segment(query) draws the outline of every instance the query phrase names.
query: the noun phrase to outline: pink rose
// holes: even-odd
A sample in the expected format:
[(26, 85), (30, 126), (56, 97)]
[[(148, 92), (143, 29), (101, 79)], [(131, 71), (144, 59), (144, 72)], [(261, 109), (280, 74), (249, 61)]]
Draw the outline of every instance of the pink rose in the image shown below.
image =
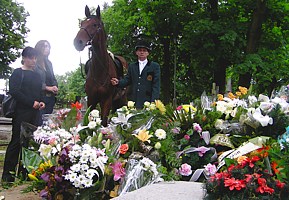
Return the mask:
[(189, 140), (190, 140), (190, 136), (186, 134), (185, 136), (184, 134), (184, 139)]
[(191, 166), (186, 163), (185, 163), (183, 164), (182, 164), (179, 170), (179, 173), (184, 176), (190, 176), (192, 173)]

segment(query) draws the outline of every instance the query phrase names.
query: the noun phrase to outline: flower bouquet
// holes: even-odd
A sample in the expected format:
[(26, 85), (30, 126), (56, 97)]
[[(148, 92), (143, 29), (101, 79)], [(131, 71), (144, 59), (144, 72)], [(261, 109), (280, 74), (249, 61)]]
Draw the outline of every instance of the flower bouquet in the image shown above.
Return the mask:
[[(207, 193), (205, 199), (223, 199), (221, 200), (230, 199), (287, 199), (289, 194), (288, 179), (284, 179), (288, 176), (287, 171), (280, 170), (281, 165), (276, 162), (277, 157), (283, 154), (277, 154), (280, 150), (280, 146), (273, 140), (257, 138), (251, 141), (257, 146), (256, 150), (249, 151), (248, 144), (244, 145), (249, 152), (249, 153), (243, 155), (239, 153), (245, 150), (238, 149), (230, 156), (224, 158), (224, 163), (219, 172), (212, 175), (205, 185)], [(288, 156), (288, 149), (287, 152), (283, 152)], [(259, 144), (255, 144), (258, 140)]]

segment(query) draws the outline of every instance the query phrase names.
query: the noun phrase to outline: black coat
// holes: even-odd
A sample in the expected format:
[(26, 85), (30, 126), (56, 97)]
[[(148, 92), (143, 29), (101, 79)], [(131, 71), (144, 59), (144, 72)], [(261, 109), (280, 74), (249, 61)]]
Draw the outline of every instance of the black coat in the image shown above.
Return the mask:
[(143, 108), (143, 106), (144, 102), (148, 101), (149, 102), (154, 102), (154, 101), (159, 99), (160, 93), (160, 67), (158, 63), (150, 61), (149, 60), (147, 64), (144, 68), (141, 74), (139, 72), (139, 62), (131, 63), (128, 68), (128, 72), (124, 77), (124, 78), (119, 81), (119, 87), (123, 88), (130, 85), (131, 93), (128, 99), (134, 101), (135, 103), (136, 108)]

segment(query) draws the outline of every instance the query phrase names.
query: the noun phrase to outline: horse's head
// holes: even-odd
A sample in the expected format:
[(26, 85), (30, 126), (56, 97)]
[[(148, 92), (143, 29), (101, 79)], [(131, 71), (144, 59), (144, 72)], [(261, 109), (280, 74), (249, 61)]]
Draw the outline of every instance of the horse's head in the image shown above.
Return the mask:
[(94, 40), (97, 40), (100, 34), (104, 32), (103, 27), (103, 23), (101, 19), (100, 13), (100, 9), (99, 5), (96, 11), (96, 15), (91, 15), (91, 14), (89, 9), (87, 5), (85, 8), (85, 11), (86, 19), (80, 23), (80, 29), (76, 36), (74, 40), (74, 45), (76, 49), (76, 50), (81, 51), (85, 48), (85, 46)]

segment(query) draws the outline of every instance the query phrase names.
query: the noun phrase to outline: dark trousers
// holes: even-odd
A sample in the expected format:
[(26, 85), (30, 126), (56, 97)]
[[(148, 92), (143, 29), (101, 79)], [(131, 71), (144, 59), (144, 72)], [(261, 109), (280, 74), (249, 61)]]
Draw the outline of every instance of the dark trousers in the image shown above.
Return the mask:
[(12, 119), (12, 135), (11, 140), (7, 148), (5, 156), (3, 172), (2, 176), (2, 180), (11, 182), (15, 180), (14, 179), (13, 175), (9, 172), (16, 172), (16, 167), (18, 163), (19, 159), (19, 156), (22, 148), (20, 139), (21, 125), (22, 122), (27, 122), (31, 124), (36, 125), (37, 115), (40, 111), (36, 110), (28, 109), (30, 110), (17, 110), (16, 117)]

